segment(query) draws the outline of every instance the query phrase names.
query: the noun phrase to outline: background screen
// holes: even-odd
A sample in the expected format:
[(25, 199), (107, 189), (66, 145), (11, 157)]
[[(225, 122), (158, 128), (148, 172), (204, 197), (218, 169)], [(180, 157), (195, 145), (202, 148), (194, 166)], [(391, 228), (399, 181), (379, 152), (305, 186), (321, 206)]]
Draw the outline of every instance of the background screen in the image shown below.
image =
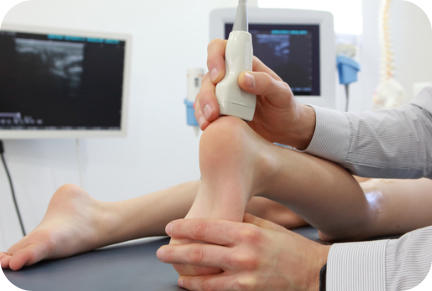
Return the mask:
[[(264, 63), (277, 73), (282, 79), (290, 85), (294, 94), (300, 96), (318, 96), (321, 94), (320, 85), (320, 68), (319, 25), (311, 25), (249, 24), (249, 30), (253, 38), (254, 55), (261, 59)], [(227, 39), (233, 27), (232, 22), (225, 24), (225, 36)]]
[(125, 41), (109, 39), (89, 38), (62, 35), (23, 33), (4, 31), (0, 31), (0, 129), (65, 130), (116, 130), (121, 128), (121, 118), (125, 51)]

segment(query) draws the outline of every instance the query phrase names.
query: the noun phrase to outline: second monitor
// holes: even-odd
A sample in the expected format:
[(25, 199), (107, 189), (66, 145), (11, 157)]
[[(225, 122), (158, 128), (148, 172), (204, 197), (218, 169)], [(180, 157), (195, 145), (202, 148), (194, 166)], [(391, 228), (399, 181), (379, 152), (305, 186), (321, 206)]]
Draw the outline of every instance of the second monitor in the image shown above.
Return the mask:
[[(333, 19), (332, 15), (327, 12), (303, 10), (275, 9), (269, 9), (249, 8), (249, 30), (253, 38), (254, 54), (279, 75), (283, 80), (289, 84), (295, 96), (303, 103), (335, 108), (335, 73), (336, 61), (334, 40)], [(219, 38), (227, 39), (232, 29), (235, 9), (220, 9), (212, 12), (210, 19), (210, 39)]]

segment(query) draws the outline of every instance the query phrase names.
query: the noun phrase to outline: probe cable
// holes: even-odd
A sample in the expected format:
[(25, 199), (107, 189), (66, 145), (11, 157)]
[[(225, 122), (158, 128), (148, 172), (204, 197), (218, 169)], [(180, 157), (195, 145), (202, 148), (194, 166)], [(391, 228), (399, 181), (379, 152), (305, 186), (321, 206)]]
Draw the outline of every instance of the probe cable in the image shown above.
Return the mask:
[(9, 183), (12, 197), (15, 208), (19, 222), (23, 237), (24, 236), (26, 236), (26, 232), (24, 226), (23, 221), (18, 205), (13, 184), (11, 177), (4, 155), (4, 149), (3, 142), (4, 141), (0, 140), (0, 153), (1, 157), (5, 170)]
[(350, 101), (350, 97), (349, 84), (347, 84), (344, 86), (345, 88), (346, 101), (345, 108), (345, 112), (348, 112), (349, 110)]

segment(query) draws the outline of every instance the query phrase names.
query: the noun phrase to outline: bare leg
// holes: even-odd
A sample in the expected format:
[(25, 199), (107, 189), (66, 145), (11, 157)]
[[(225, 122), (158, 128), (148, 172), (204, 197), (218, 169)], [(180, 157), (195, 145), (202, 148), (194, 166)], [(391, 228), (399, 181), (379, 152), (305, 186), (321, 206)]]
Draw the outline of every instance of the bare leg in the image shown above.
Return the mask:
[(415, 229), (428, 226), (432, 224), (432, 213), (430, 209), (432, 205), (432, 180), (428, 179), (408, 180), (398, 180), (372, 179), (360, 184), (363, 189), (368, 200), (379, 200), (381, 206), (378, 212), (378, 216), (375, 226), (371, 232), (371, 236), (398, 234), (406, 233)]
[(366, 229), (370, 228), (378, 214), (379, 201), (368, 201), (359, 185), (350, 174), (335, 164), (301, 153), (285, 149), (274, 145), (261, 138), (242, 121), (232, 117), (222, 117), (208, 127), (201, 138), (200, 151), (200, 164), (202, 179), (198, 193), (193, 205), (187, 216), (188, 218), (205, 217), (226, 219), (238, 221), (242, 220), (247, 202), (253, 195), (262, 195), (284, 203), (291, 209), (302, 216), (307, 222), (319, 229), (330, 238), (356, 238), (362, 236)]
[[(48, 207), (45, 217), (36, 229), (10, 248), (7, 253), (0, 252), (0, 265), (4, 268), (9, 268), (17, 270), (45, 259), (51, 259), (65, 257), (115, 243), (143, 237), (165, 235), (164, 228), (169, 221), (184, 217), (191, 206), (199, 185), (199, 181), (181, 184), (161, 191), (124, 201), (116, 202), (103, 202), (95, 200), (82, 189), (74, 185), (67, 185), (60, 187), (53, 196)], [(256, 215), (288, 227), (294, 227), (305, 224), (303, 220), (293, 212), (277, 203), (257, 196), (249, 202), (248, 211)]]
[[(375, 214), (374, 208), (367, 202), (361, 189), (352, 176), (339, 167), (329, 162), (307, 155), (281, 148), (270, 143), (256, 134), (246, 123), (237, 118), (231, 117), (222, 117), (210, 125), (202, 135), (200, 145), (200, 159), (201, 181), (197, 195), (191, 208), (186, 217), (191, 218), (213, 218), (242, 221), (248, 201), (255, 195), (265, 195), (272, 199), (285, 203), (308, 222), (328, 236), (335, 237), (354, 237), (359, 235)], [(221, 270), (206, 268), (198, 268), (194, 266), (174, 265), (175, 269), (182, 275), (201, 275), (217, 273)], [(171, 244), (179, 244), (186, 243), (186, 241), (171, 240)]]
[(134, 199), (118, 202), (103, 202), (93, 199), (82, 189), (73, 185), (66, 185), (60, 188), (52, 197), (45, 216), (39, 226), (24, 238), (9, 249), (7, 253), (0, 253), (0, 260), (2, 268), (10, 268), (14, 270), (18, 270), (25, 266), (31, 265), (45, 259), (51, 259), (65, 257), (115, 243), (132, 239), (149, 236), (163, 235), (166, 224), (170, 221), (184, 216), (192, 203), (198, 187), (199, 182), (190, 182)]

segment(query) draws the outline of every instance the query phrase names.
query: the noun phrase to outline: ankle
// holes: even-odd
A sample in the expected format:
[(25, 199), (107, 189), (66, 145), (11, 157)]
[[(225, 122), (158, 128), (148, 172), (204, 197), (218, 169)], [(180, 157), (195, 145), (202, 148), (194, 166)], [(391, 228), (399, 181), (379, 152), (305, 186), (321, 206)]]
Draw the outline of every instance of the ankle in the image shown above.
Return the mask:
[(272, 188), (272, 184), (274, 183), (274, 179), (277, 175), (279, 171), (280, 167), (280, 162), (275, 154), (275, 150), (279, 150), (278, 147), (270, 143), (263, 139), (262, 141), (263, 145), (263, 148), (257, 152), (256, 163), (255, 171), (256, 171), (255, 175), (256, 179), (254, 181), (254, 191), (253, 195), (268, 194), (267, 191)]
[(121, 215), (123, 213), (120, 208), (124, 206), (119, 202), (107, 202), (99, 201), (95, 200), (95, 206), (96, 211), (95, 222), (96, 227), (95, 227), (99, 237), (97, 243), (101, 246), (109, 245), (127, 240), (130, 236), (124, 231), (125, 227), (124, 225), (125, 221)]

